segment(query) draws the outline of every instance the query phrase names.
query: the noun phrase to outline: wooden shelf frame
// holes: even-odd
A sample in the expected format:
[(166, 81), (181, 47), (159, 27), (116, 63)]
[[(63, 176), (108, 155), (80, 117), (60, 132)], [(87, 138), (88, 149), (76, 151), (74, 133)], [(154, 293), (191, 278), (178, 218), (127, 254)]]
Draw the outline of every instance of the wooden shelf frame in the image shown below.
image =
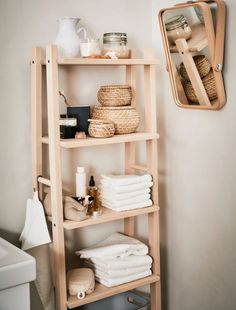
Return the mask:
[[(97, 225), (109, 222), (137, 216), (151, 213), (159, 211), (160, 209), (158, 206), (154, 205), (153, 206), (144, 208), (127, 211), (119, 212), (114, 211), (110, 209), (103, 207), (102, 208), (102, 215), (96, 218), (89, 217), (89, 218), (83, 221), (79, 222), (68, 220), (64, 220), (63, 225), (64, 229), (67, 230), (71, 230), (90, 226), (95, 225)], [(50, 222), (52, 221), (52, 217), (47, 217), (47, 218)]]
[[(44, 62), (42, 58), (42, 51), (40, 47), (34, 48), (31, 61), (32, 85), (32, 131), (33, 161), (32, 168), (33, 186), (42, 193), (42, 186), (49, 186), (51, 191), (53, 247), (55, 288), (56, 298), (56, 310), (64, 310), (110, 296), (145, 285), (150, 284), (151, 288), (151, 310), (161, 310), (160, 267), (159, 224), (157, 161), (157, 141), (159, 137), (156, 126), (155, 65), (159, 62), (154, 58), (152, 50), (145, 50), (144, 59), (131, 58), (133, 59), (105, 60), (71, 59), (59, 60), (57, 56), (57, 48), (51, 45), (46, 48), (47, 105), (48, 119), (48, 137), (42, 137), (42, 66)], [(144, 68), (144, 93), (146, 126), (145, 131), (127, 135), (117, 135), (111, 138), (103, 139), (90, 138), (83, 140), (60, 140), (59, 129), (59, 120), (58, 69), (59, 65), (120, 65), (125, 66), (126, 78), (126, 83), (136, 89), (136, 81), (137, 77), (136, 66), (141, 64)], [(106, 209), (102, 216), (96, 219), (88, 219), (82, 222), (64, 221), (63, 215), (61, 164), (60, 148), (75, 148), (111, 144), (124, 143), (125, 169), (126, 174), (140, 171), (152, 174), (154, 185), (152, 189), (153, 206), (146, 208), (121, 212), (117, 212)], [(136, 217), (145, 213), (148, 217), (149, 229), (149, 242), (150, 254), (153, 258), (152, 275), (148, 277), (118, 286), (110, 288), (97, 284), (95, 292), (80, 301), (71, 296), (67, 297), (64, 230), (75, 229), (122, 219), (124, 220), (124, 233), (131, 236), (135, 235), (135, 221)], [(136, 163), (136, 145), (137, 141), (146, 141), (147, 166), (142, 166)], [(49, 150), (49, 165), (50, 175), (49, 179), (42, 177), (42, 144), (48, 144)], [(136, 96), (132, 100), (132, 106), (136, 106)]]
[[(77, 65), (96, 66), (112, 66), (110, 65), (119, 66), (129, 66), (134, 65), (138, 66), (149, 65), (156, 65), (160, 62), (156, 59), (141, 59), (137, 58), (123, 59), (99, 59), (79, 58), (73, 58), (71, 59), (58, 59), (57, 62), (58, 65)], [(42, 64), (46, 65), (48, 61), (50, 61), (48, 58), (47, 60), (42, 62)]]
[[(95, 138), (89, 137), (85, 139), (77, 140), (79, 139), (61, 139), (60, 141), (60, 145), (62, 148), (66, 148), (68, 149), (72, 148), (87, 147), (104, 145), (122, 143), (130, 142), (147, 141), (145, 140), (159, 139), (159, 134), (157, 133), (141, 132), (135, 132), (135, 133), (120, 135), (114, 135), (113, 137), (109, 138)], [(49, 144), (49, 138), (47, 137), (43, 137), (42, 139), (42, 143), (47, 144)]]
[(145, 285), (157, 283), (158, 285), (160, 282), (160, 277), (155, 275), (152, 275), (147, 277), (118, 286), (109, 288), (104, 286), (101, 284), (96, 283), (96, 289), (92, 294), (88, 295), (83, 299), (79, 300), (74, 296), (69, 296), (67, 303), (68, 308), (71, 309), (80, 306), (105, 298), (131, 290)]

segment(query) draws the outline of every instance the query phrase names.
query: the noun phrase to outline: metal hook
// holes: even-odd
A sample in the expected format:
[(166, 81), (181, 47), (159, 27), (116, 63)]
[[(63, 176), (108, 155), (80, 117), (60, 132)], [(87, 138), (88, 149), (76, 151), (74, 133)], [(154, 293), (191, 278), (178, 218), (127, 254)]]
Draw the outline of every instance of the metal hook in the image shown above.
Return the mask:
[(62, 91), (59, 91), (59, 95), (63, 97), (64, 98), (64, 102), (67, 107), (70, 107), (70, 105), (67, 100), (66, 96), (64, 95)]

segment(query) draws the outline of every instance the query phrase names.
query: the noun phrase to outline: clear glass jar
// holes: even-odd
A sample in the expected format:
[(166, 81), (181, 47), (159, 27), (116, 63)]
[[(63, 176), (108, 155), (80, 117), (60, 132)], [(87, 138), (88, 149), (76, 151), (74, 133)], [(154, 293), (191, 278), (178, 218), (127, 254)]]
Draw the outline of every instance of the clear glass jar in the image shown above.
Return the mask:
[(130, 51), (127, 45), (127, 34), (125, 33), (105, 33), (103, 36), (103, 54), (111, 57), (112, 58), (129, 58), (130, 56)]
[(80, 51), (81, 57), (93, 57), (100, 56), (101, 54), (100, 43), (99, 39), (95, 39), (85, 38), (86, 39), (82, 39), (80, 43)]
[(165, 27), (167, 32), (167, 36), (170, 44), (173, 45), (175, 45), (175, 40), (179, 39), (183, 39), (182, 38), (186, 40), (190, 39), (191, 35), (191, 29), (184, 15), (178, 15), (167, 19), (167, 21), (165, 23)]

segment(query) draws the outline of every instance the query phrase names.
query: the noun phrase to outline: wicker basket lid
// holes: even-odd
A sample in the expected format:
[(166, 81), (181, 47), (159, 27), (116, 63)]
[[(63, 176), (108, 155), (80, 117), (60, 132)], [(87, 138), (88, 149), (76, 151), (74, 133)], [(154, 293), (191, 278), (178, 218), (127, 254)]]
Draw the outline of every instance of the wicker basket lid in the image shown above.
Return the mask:
[(95, 109), (102, 110), (135, 110), (135, 108), (131, 106), (127, 106), (115, 107), (108, 107), (94, 106)]
[(103, 85), (99, 87), (102, 88), (103, 90), (110, 89), (114, 89), (112, 88), (118, 89), (116, 88), (121, 89), (128, 89), (132, 87), (128, 85)]

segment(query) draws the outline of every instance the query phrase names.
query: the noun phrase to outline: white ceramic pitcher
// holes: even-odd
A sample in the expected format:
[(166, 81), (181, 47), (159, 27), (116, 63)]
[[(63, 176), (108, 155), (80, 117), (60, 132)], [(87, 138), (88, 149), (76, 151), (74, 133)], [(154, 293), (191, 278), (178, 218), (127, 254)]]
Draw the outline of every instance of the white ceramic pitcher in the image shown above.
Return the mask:
[(58, 20), (59, 22), (59, 30), (55, 42), (58, 48), (58, 53), (60, 58), (74, 58), (79, 56), (80, 46), (80, 39), (79, 35), (82, 31), (83, 33), (83, 38), (86, 38), (87, 34), (86, 35), (86, 30), (83, 28), (78, 28), (77, 30), (77, 25), (80, 20), (79, 18), (67, 17)]

